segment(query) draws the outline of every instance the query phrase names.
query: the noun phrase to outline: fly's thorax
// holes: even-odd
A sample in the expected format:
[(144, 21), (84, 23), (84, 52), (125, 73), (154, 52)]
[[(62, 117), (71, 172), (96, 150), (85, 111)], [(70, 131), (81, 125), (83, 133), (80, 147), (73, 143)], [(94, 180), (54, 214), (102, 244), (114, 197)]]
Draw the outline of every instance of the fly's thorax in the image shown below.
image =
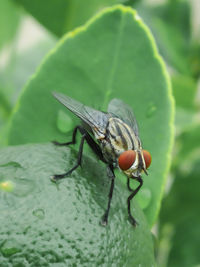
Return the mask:
[(106, 138), (101, 138), (100, 134), (94, 136), (99, 140), (102, 150), (103, 155), (107, 162), (117, 162), (118, 157), (125, 151), (128, 150), (139, 149), (141, 145), (139, 139), (134, 132), (134, 130), (120, 119), (115, 117), (113, 117), (109, 118), (106, 128), (105, 137)]
[(110, 143), (118, 156), (124, 151), (132, 149), (139, 149), (140, 146), (140, 142), (137, 137), (132, 128), (128, 125), (118, 118), (113, 117), (108, 120), (108, 123), (106, 129), (106, 138)]

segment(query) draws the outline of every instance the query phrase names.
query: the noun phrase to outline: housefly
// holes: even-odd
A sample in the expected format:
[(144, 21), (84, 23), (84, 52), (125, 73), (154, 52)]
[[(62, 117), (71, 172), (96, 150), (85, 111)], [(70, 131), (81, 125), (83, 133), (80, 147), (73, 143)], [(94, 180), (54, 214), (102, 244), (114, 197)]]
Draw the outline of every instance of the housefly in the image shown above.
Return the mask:
[[(122, 101), (118, 99), (114, 99), (109, 103), (107, 112), (98, 111), (60, 93), (53, 92), (53, 96), (69, 110), (82, 120), (83, 125), (79, 125), (74, 128), (72, 136), (72, 141), (64, 143), (59, 143), (54, 140), (54, 145), (65, 146), (76, 143), (76, 137), (78, 130), (82, 134), (78, 155), (77, 163), (68, 172), (61, 174), (57, 174), (52, 177), (53, 182), (59, 180), (71, 174), (81, 164), (84, 142), (86, 141), (89, 146), (98, 157), (102, 161), (107, 165), (107, 174), (111, 181), (109, 194), (107, 208), (102, 218), (102, 224), (106, 225), (108, 221), (108, 217), (113, 193), (115, 178), (114, 169), (119, 168), (127, 177), (127, 189), (131, 192), (127, 200), (128, 212), (129, 220), (132, 225), (136, 226), (136, 221), (131, 213), (130, 202), (140, 189), (143, 183), (141, 175), (143, 172), (147, 175), (147, 169), (151, 163), (151, 156), (149, 152), (142, 149), (142, 147), (138, 132), (138, 127), (132, 109)], [(140, 183), (136, 189), (132, 189), (130, 185), (130, 179), (133, 179)]]

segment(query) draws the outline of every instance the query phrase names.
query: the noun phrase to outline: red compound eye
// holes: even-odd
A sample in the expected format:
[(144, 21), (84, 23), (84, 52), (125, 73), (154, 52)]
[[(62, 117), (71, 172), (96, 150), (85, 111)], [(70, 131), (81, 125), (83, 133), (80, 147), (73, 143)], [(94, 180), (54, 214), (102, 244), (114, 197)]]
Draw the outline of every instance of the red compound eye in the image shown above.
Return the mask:
[(151, 155), (147, 150), (143, 150), (143, 156), (145, 161), (146, 167), (146, 169), (150, 166), (152, 159)]
[(136, 152), (132, 150), (129, 150), (124, 152), (119, 156), (118, 161), (118, 163), (121, 170), (128, 170), (133, 164), (136, 158)]

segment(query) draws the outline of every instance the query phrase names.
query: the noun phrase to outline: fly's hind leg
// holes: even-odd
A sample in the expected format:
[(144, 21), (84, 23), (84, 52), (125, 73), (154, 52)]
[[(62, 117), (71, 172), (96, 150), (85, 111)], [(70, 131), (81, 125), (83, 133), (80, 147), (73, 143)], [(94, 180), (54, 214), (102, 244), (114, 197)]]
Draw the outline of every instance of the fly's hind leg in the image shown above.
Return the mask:
[(67, 146), (71, 144), (75, 144), (76, 142), (76, 138), (77, 130), (82, 126), (76, 126), (73, 131), (72, 137), (72, 141), (68, 142), (62, 143), (56, 141), (52, 141), (53, 144), (57, 146)]
[(82, 136), (80, 145), (78, 155), (77, 163), (68, 171), (66, 173), (53, 175), (52, 180), (55, 181), (62, 179), (69, 175), (77, 168), (81, 165), (82, 157), (83, 147), (86, 136), (84, 133)]
[(56, 181), (64, 178), (69, 175), (77, 168), (81, 165), (83, 150), (83, 146), (85, 141), (86, 141), (93, 151), (99, 158), (100, 160), (105, 161), (103, 157), (103, 155), (99, 146), (93, 139), (85, 129), (81, 126), (77, 126), (73, 131), (72, 140), (71, 142), (63, 143), (54, 142), (56, 145), (61, 146), (65, 146), (76, 143), (76, 136), (78, 129), (82, 136), (81, 141), (79, 148), (77, 163), (68, 171), (66, 173), (53, 175), (52, 177), (52, 181)]

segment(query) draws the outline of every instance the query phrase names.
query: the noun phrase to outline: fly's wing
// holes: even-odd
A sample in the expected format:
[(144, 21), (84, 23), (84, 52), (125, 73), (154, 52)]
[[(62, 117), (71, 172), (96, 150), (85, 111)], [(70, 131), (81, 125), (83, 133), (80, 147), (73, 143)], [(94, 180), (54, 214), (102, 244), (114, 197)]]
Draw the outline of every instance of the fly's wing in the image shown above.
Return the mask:
[(131, 108), (126, 104), (122, 101), (118, 99), (112, 99), (109, 104), (108, 107), (108, 113), (111, 113), (115, 115), (127, 124), (133, 129), (135, 134), (138, 136), (139, 136), (138, 130), (138, 126), (133, 112)]
[(92, 128), (97, 128), (99, 132), (104, 133), (105, 133), (105, 131), (109, 116), (108, 114), (94, 109), (84, 105), (81, 103), (67, 96), (60, 93), (54, 92), (53, 91), (53, 96), (62, 104), (69, 110), (77, 116), (84, 122)]

